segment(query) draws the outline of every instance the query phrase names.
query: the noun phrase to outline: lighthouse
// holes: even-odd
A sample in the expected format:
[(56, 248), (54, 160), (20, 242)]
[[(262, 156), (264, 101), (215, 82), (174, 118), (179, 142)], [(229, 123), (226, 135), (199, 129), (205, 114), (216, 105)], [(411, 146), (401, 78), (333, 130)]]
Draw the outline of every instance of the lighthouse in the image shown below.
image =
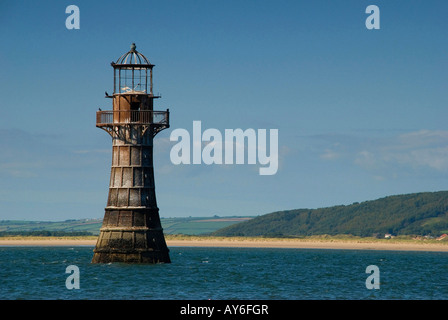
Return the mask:
[(108, 197), (103, 222), (95, 248), (92, 263), (122, 262), (127, 263), (170, 263), (169, 250), (166, 244), (160, 220), (156, 198), (153, 159), (153, 140), (157, 133), (169, 127), (169, 108), (165, 111), (154, 111), (154, 100), (161, 97), (153, 94), (153, 64), (142, 54), (136, 50), (136, 46), (133, 42), (129, 51), (121, 56), (117, 61), (110, 63), (114, 70), (114, 91), (110, 96), (106, 91), (106, 98), (112, 99), (113, 110), (96, 112), (96, 126), (106, 131), (112, 137), (112, 159)]

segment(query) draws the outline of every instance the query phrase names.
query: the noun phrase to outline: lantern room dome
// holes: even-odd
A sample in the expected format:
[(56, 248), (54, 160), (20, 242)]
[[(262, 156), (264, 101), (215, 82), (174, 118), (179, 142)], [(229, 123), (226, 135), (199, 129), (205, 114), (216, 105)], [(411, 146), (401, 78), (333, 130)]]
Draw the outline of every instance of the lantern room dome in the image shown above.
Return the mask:
[(152, 70), (154, 66), (145, 56), (137, 51), (135, 43), (132, 43), (130, 50), (119, 58), (116, 62), (112, 62), (111, 64), (114, 69), (114, 94), (146, 94), (153, 95), (152, 78)]
[(123, 54), (115, 63), (112, 63), (117, 66), (136, 65), (147, 65), (148, 67), (152, 66), (148, 59), (142, 54), (136, 50), (136, 46), (133, 42), (130, 49), (127, 53)]

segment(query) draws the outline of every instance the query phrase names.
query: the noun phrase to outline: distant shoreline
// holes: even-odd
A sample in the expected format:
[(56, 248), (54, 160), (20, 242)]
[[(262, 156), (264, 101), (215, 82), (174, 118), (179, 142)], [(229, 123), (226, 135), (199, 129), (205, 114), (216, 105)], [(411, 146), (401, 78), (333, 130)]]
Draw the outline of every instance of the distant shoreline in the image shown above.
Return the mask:
[[(442, 242), (426, 241), (423, 240), (405, 241), (361, 239), (363, 238), (343, 240), (337, 239), (292, 239), (270, 238), (254, 238), (192, 237), (184, 236), (186, 237), (167, 236), (166, 240), (168, 247), (223, 247), (246, 248), (289, 248), (312, 249), (333, 249), (356, 250), (385, 250), (408, 251), (427, 251), (448, 252), (448, 244), (446, 241)], [(7, 238), (0, 238), (0, 246), (91, 246), (95, 246), (97, 237), (77, 237), (73, 238), (67, 237), (9, 237)]]

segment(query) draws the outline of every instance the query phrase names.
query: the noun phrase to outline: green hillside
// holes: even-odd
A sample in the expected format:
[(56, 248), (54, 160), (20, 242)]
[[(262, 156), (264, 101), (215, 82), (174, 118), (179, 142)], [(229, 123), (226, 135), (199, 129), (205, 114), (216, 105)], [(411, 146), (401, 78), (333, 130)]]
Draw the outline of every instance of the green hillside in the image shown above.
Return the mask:
[(195, 235), (203, 235), (208, 234), (225, 227), (245, 221), (252, 219), (254, 217), (219, 217), (215, 216), (213, 217), (200, 217), (172, 218), (161, 218), (161, 223), (165, 234), (172, 234)]
[(376, 200), (317, 209), (301, 209), (281, 211), (263, 215), (250, 220), (221, 229), (213, 233), (214, 236), (259, 236), (292, 237), (327, 234), (332, 235), (349, 234), (357, 236), (382, 236), (388, 233), (395, 235), (428, 235), (437, 236), (448, 232), (448, 190), (439, 192), (430, 192), (390, 196)]

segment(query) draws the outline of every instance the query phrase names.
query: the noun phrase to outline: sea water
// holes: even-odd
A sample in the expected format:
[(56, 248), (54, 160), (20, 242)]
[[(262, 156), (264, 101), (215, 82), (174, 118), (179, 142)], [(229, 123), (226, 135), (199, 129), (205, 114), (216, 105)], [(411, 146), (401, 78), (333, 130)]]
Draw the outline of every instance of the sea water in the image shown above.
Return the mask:
[[(56, 299), (135, 300), (145, 299), (180, 300), (272, 300), (345, 299), (351, 300), (370, 299), (448, 299), (448, 252), (427, 252), (348, 250), (258, 248), (220, 248), (170, 247), (171, 264), (144, 265), (116, 263), (108, 264), (91, 264), (93, 247), (6, 247), (0, 247), (0, 299), (52, 300)], [(379, 289), (369, 289), (365, 282), (371, 274), (365, 271), (370, 264), (378, 267)], [(69, 289), (66, 282), (71, 273), (66, 273), (68, 266), (77, 266), (79, 289)]]

